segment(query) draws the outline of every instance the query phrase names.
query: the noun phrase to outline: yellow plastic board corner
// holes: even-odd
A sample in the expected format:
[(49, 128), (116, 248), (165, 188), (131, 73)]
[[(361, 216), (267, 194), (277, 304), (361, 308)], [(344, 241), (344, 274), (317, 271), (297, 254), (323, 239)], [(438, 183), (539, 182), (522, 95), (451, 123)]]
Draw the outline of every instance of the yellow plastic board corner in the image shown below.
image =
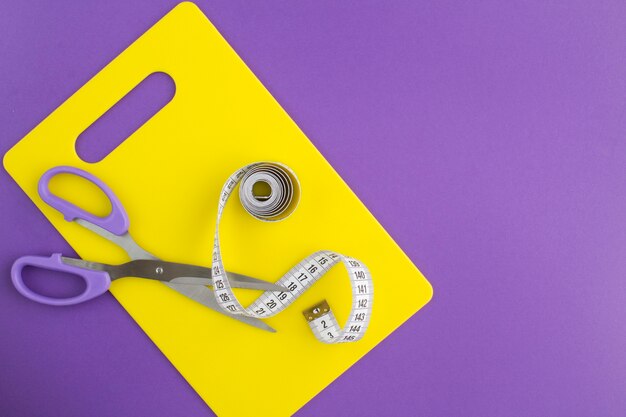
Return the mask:
[[(244, 212), (236, 197), (227, 206), (221, 228), (222, 253), (228, 269), (274, 282), (293, 265), (316, 250), (327, 249), (356, 257), (369, 265), (375, 288), (373, 319), (362, 342), (326, 346), (315, 339), (300, 312), (326, 298), (343, 324), (351, 306), (350, 285), (344, 269), (339, 265), (283, 313), (266, 321), (278, 330), (274, 335), (233, 321), (183, 297), (160, 283), (130, 278), (115, 281), (110, 291), (218, 416), (290, 416), (430, 300), (433, 288), (195, 5), (182, 2), (60, 106), (5, 155), (4, 164), (10, 174), (82, 258), (116, 264), (127, 260), (122, 250), (75, 224), (65, 222), (60, 214), (43, 203), (36, 192), (37, 181), (44, 171), (56, 165), (72, 165), (92, 172), (111, 187), (127, 209), (131, 221), (130, 232), (138, 243), (157, 256), (173, 261), (210, 265), (218, 195), (225, 179), (238, 168), (251, 162), (267, 160), (284, 162), (297, 173), (302, 187), (301, 204), (291, 217), (279, 223), (263, 223)], [(169, 74), (176, 83), (176, 95), (167, 105), (102, 161), (91, 165), (79, 159), (74, 146), (77, 137), (145, 77), (159, 71)], [(93, 195), (75, 190), (76, 203)], [(252, 300), (254, 294), (239, 292), (244, 300)], [(81, 185), (68, 182), (69, 192)]]

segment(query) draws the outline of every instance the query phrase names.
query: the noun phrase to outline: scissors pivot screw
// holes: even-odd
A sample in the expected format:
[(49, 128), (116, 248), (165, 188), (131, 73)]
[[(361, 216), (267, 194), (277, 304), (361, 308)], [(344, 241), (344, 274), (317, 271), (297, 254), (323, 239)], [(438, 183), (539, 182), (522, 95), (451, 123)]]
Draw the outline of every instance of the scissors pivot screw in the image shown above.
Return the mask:
[(157, 267), (155, 271), (157, 274), (162, 275), (164, 271), (165, 270), (161, 267)]

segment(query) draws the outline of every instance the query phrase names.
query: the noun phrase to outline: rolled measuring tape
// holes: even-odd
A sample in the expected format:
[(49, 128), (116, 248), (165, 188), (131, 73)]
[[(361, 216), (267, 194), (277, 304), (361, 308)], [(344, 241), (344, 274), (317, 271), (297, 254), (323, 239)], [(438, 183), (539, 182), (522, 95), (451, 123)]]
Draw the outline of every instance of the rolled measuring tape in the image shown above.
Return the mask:
[(233, 292), (222, 261), (219, 238), (219, 226), (224, 207), (238, 184), (240, 201), (247, 212), (261, 221), (277, 221), (285, 219), (295, 210), (300, 198), (300, 188), (298, 180), (293, 171), (283, 164), (270, 162), (261, 162), (248, 165), (238, 170), (229, 177), (222, 189), (219, 203), (212, 259), (213, 287), (217, 302), (227, 312), (257, 318), (272, 317), (285, 309), (335, 265), (342, 262), (347, 269), (351, 283), (353, 303), (349, 318), (346, 324), (341, 328), (325, 299), (303, 313), (317, 339), (325, 343), (337, 343), (357, 341), (363, 337), (368, 327), (371, 317), (373, 297), (373, 285), (370, 273), (366, 266), (359, 260), (330, 251), (318, 251), (307, 257), (292, 268), (276, 283), (291, 290), (283, 292), (266, 291), (246, 308), (240, 303)]

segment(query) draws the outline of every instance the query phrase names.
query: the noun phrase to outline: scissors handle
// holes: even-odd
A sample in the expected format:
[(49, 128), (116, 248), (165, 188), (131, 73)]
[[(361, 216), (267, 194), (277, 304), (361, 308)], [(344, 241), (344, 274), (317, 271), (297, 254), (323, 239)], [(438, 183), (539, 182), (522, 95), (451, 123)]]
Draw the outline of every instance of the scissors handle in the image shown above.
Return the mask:
[[(39, 303), (57, 306), (73, 305), (87, 301), (106, 292), (110, 285), (111, 281), (108, 273), (65, 264), (61, 258), (61, 254), (56, 253), (49, 257), (39, 256), (24, 256), (16, 260), (12, 267), (11, 273), (12, 281), (15, 287), (23, 296)], [(60, 298), (45, 296), (33, 291), (24, 283), (22, 273), (24, 268), (29, 266), (54, 271), (70, 273), (79, 276), (85, 281), (86, 287), (84, 292), (79, 295), (67, 298)]]
[[(125, 234), (128, 230), (129, 226), (129, 219), (120, 201), (109, 187), (99, 179), (90, 173), (74, 167), (64, 166), (57, 166), (45, 172), (39, 180), (38, 191), (43, 201), (63, 214), (66, 221), (72, 221), (76, 219), (83, 219), (104, 229), (118, 236)], [(110, 202), (112, 207), (111, 213), (104, 217), (96, 216), (61, 198), (52, 193), (49, 188), (49, 183), (52, 178), (59, 174), (72, 174), (83, 178), (89, 181), (95, 185), (106, 195)]]

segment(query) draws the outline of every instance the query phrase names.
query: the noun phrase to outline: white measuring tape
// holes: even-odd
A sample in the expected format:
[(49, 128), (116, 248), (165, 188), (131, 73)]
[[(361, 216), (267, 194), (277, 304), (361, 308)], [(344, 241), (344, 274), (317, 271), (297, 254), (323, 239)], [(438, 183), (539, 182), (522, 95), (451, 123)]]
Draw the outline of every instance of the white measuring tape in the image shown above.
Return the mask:
[(223, 210), (235, 187), (240, 183), (239, 195), (242, 205), (253, 216), (264, 221), (278, 221), (286, 218), (294, 211), (299, 201), (300, 189), (297, 177), (287, 166), (277, 163), (261, 162), (248, 165), (238, 170), (230, 176), (223, 187), (219, 201), (213, 253), (213, 288), (218, 303), (225, 311), (257, 318), (271, 317), (285, 309), (335, 265), (341, 261), (345, 266), (349, 274), (352, 289), (353, 303), (348, 321), (342, 329), (325, 300), (303, 312), (304, 316), (315, 336), (321, 341), (327, 343), (353, 342), (361, 339), (368, 327), (372, 312), (373, 290), (372, 278), (366, 266), (358, 260), (330, 251), (319, 251), (307, 257), (286, 273), (277, 283), (292, 291), (278, 292), (266, 291), (249, 306), (245, 307), (238, 301), (232, 290), (222, 262), (219, 239), (219, 226)]

